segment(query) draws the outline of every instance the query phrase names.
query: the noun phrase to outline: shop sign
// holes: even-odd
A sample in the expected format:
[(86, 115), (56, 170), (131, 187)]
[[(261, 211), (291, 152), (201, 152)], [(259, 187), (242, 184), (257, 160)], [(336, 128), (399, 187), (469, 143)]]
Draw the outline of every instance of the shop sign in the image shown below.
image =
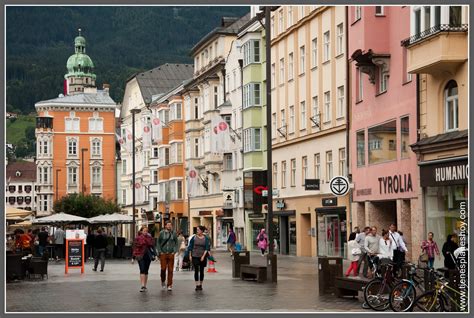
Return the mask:
[(82, 273), (84, 273), (84, 239), (66, 239), (66, 253), (65, 272), (67, 275), (69, 268), (80, 268)]
[(320, 179), (305, 179), (305, 190), (320, 190)]
[(463, 160), (458, 160), (454, 161), (435, 164), (420, 165), (420, 183), (422, 187), (433, 186), (455, 185), (466, 184), (468, 183), (468, 163), (467, 158)]
[(350, 188), (348, 179), (346, 177), (340, 176), (336, 176), (331, 179), (329, 187), (333, 195), (338, 196), (343, 196), (347, 194)]
[(208, 216), (212, 215), (212, 211), (199, 211), (199, 216)]
[(285, 204), (284, 200), (277, 200), (276, 203), (276, 208), (282, 209), (285, 208)]
[(338, 202), (337, 204), (337, 198), (322, 198), (322, 206), (337, 206)]
[(413, 192), (413, 186), (410, 172), (408, 174), (380, 177), (378, 177), (380, 194), (397, 193)]

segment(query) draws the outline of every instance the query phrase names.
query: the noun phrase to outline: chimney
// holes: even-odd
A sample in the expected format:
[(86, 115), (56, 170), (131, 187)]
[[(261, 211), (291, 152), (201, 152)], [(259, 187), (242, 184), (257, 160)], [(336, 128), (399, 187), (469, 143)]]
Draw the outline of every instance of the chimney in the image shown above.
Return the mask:
[(108, 94), (109, 94), (110, 86), (110, 84), (104, 83), (103, 86), (103, 91), (107, 93)]

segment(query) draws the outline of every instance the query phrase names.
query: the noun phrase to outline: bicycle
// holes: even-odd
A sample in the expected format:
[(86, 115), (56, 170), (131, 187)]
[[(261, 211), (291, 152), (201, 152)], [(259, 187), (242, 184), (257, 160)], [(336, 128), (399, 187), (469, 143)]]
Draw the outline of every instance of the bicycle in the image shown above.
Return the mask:
[(412, 311), (417, 312), (458, 312), (462, 311), (461, 305), (455, 297), (462, 297), (461, 292), (448, 285), (449, 283), (442, 274), (431, 270), (435, 275), (434, 289), (426, 292), (416, 298), (412, 307)]
[(381, 276), (376, 277), (367, 284), (364, 289), (364, 296), (365, 304), (372, 309), (378, 311), (384, 311), (389, 308), (390, 304), (389, 301), (390, 293), (396, 281), (393, 273), (394, 263), (390, 262), (380, 267), (385, 266), (385, 270)]
[(392, 289), (390, 293), (389, 301), (390, 307), (394, 312), (404, 312), (409, 311), (412, 307), (414, 303), (416, 298), (417, 292), (424, 292), (424, 280), (420, 278), (417, 274), (417, 268), (414, 264), (410, 264), (410, 269), (408, 272), (408, 279), (403, 279), (395, 285)]

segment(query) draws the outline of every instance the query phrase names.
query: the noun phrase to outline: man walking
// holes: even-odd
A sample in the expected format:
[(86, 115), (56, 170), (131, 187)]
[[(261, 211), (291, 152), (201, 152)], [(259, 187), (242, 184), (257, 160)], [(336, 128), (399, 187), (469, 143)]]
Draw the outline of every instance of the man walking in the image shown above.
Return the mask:
[(389, 236), (390, 238), (393, 242), (392, 246), (393, 252), (393, 262), (395, 263), (394, 270), (394, 271), (397, 276), (398, 271), (402, 266), (402, 265), (405, 261), (405, 256), (407, 251), (408, 251), (404, 241), (401, 235), (397, 232), (397, 228), (396, 224), (391, 224), (389, 228)]
[(95, 235), (93, 230), (91, 229), (89, 229), (86, 239), (86, 252), (87, 250), (86, 257), (88, 259), (93, 259), (94, 253), (94, 243)]
[(235, 249), (236, 238), (235, 234), (233, 230), (233, 228), (229, 228), (229, 233), (227, 241), (227, 246), (232, 256), (232, 253)]
[[(172, 229), (172, 225), (171, 221), (166, 221), (165, 227), (160, 233), (157, 242), (156, 246), (160, 261), (161, 267), (161, 280), (163, 289), (167, 288), (170, 292), (172, 289), (173, 277), (174, 257), (178, 250), (178, 241), (176, 233)], [(167, 285), (166, 282), (166, 271), (168, 271), (167, 276)]]
[(58, 261), (63, 257), (64, 253), (64, 247), (65, 233), (61, 228), (57, 228), (54, 233), (55, 247), (56, 257), (56, 261)]
[(370, 231), (370, 227), (365, 227), (363, 231), (356, 236), (356, 241), (358, 245), (359, 245), (361, 250), (361, 254), (358, 261), (357, 271), (356, 271), (358, 276), (359, 275), (360, 269), (362, 262), (364, 262), (363, 272), (363, 276), (367, 278), (368, 269), (368, 265), (367, 252), (365, 249), (365, 239), (367, 235), (368, 235)]
[(107, 245), (108, 245), (107, 238), (103, 232), (102, 229), (98, 229), (97, 234), (94, 239), (94, 249), (95, 253), (94, 258), (94, 266), (93, 271), (97, 271), (98, 264), (99, 262), (99, 258), (101, 261), (101, 270), (99, 271), (103, 272), (104, 271), (105, 261), (105, 257)]
[(38, 234), (38, 238), (39, 244), (38, 249), (39, 247), (39, 255), (42, 256), (43, 256), (45, 250), (47, 245), (49, 235), (45, 227), (42, 227), (41, 231)]
[[(371, 265), (372, 265), (377, 262), (377, 255), (379, 251), (380, 236), (377, 235), (377, 227), (373, 226), (370, 231), (370, 234), (366, 236), (364, 244), (364, 247), (367, 253), (367, 258)], [(372, 273), (373, 276), (376, 273)], [(373, 266), (370, 267), (373, 268)]]

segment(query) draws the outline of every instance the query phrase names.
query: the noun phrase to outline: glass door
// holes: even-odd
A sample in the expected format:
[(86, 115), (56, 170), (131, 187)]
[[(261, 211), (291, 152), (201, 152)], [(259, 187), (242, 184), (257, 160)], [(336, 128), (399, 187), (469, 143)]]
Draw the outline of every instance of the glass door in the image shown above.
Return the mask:
[(339, 215), (336, 214), (332, 215), (318, 215), (318, 256), (325, 256), (332, 257), (343, 256), (342, 243), (343, 245), (340, 228), (341, 229), (340, 219)]

